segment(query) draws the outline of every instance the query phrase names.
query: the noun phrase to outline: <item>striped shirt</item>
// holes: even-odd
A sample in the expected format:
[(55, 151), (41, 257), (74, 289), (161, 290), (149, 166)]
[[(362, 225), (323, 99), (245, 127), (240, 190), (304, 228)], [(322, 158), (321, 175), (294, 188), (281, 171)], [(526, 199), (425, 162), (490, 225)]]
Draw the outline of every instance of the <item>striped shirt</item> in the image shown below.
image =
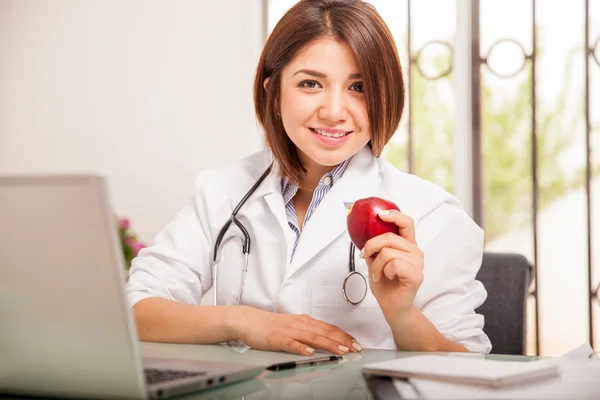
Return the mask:
[[(303, 227), (307, 224), (310, 218), (324, 197), (335, 183), (343, 174), (348, 165), (350, 159), (347, 159), (321, 178), (318, 185), (315, 189), (312, 199), (305, 216)], [(298, 220), (293, 201), (292, 200), (298, 191), (298, 187), (292, 183), (286, 178), (282, 178), (281, 186), (288, 224), (291, 229), (295, 232), (296, 236), (293, 248), (290, 263), (293, 258), (300, 238), (301, 233)]]

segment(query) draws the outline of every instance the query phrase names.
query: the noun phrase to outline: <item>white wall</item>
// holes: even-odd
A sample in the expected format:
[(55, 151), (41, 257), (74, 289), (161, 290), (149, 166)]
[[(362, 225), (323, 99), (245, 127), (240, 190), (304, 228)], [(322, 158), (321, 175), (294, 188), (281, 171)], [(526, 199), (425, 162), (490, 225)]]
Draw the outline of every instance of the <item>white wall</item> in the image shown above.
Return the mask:
[(195, 175), (205, 167), (222, 165), (264, 147), (254, 116), (251, 91), (254, 70), (263, 42), (261, 0), (210, 1), (206, 0), (0, 0), (0, 173), (46, 173), (92, 171), (105, 175), (108, 179), (115, 211), (131, 218), (134, 230), (148, 242), (192, 196)]

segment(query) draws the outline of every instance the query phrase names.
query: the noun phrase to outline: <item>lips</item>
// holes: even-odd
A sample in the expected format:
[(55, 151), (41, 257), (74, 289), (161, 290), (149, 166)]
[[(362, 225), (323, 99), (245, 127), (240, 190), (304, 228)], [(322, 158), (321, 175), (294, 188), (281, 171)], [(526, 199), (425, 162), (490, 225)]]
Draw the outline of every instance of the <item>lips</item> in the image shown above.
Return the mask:
[(351, 133), (353, 132), (351, 131), (346, 131), (334, 129), (326, 129), (328, 130), (323, 129), (309, 128), (312, 132), (325, 137), (330, 138), (341, 138)]

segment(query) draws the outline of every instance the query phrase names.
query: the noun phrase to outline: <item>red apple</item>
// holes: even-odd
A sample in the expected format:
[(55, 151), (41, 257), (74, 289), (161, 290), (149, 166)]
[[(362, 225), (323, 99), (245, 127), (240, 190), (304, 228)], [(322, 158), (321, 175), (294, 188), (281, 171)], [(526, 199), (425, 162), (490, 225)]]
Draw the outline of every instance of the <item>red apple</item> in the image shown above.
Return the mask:
[(359, 250), (362, 250), (367, 241), (374, 237), (390, 232), (398, 234), (399, 230), (397, 225), (393, 223), (383, 221), (378, 215), (380, 211), (393, 209), (399, 211), (399, 207), (391, 201), (376, 197), (370, 197), (357, 200), (348, 208), (347, 215), (347, 227), (351, 240)]

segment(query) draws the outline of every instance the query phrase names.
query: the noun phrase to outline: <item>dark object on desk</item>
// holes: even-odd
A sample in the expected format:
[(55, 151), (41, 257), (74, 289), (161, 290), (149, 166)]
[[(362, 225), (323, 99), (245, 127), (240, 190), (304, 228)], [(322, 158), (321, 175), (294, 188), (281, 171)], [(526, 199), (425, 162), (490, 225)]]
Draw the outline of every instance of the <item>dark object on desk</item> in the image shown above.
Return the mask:
[(291, 369), (296, 368), (302, 366), (311, 366), (323, 364), (328, 363), (336, 363), (343, 358), (340, 356), (327, 356), (325, 357), (316, 358), (294, 361), (274, 364), (266, 368), (267, 370), (276, 371)]
[(391, 400), (402, 399), (402, 398), (394, 386), (392, 378), (387, 377), (369, 376), (365, 376), (366, 383), (371, 394), (375, 400)]
[(484, 331), (488, 336), (492, 344), (491, 354), (503, 354), (524, 355), (526, 348), (526, 331), (527, 301), (528, 291), (531, 284), (533, 267), (523, 255), (510, 253), (500, 253), (484, 252), (482, 264), (476, 278), (482, 282), (488, 293), (486, 301), (476, 311), (485, 317)]

